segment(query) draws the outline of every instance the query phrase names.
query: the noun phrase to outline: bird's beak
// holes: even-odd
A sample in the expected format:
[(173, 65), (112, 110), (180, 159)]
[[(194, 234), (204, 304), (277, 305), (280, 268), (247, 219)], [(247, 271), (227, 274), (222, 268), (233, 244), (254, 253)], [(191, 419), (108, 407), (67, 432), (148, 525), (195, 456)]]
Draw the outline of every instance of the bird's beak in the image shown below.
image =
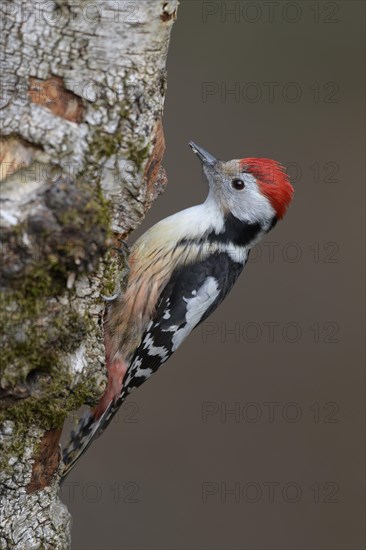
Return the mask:
[(191, 142), (190, 140), (189, 145), (195, 154), (198, 156), (202, 163), (208, 166), (213, 166), (217, 163), (217, 159), (214, 157), (209, 153), (202, 148), (197, 145), (192, 141)]

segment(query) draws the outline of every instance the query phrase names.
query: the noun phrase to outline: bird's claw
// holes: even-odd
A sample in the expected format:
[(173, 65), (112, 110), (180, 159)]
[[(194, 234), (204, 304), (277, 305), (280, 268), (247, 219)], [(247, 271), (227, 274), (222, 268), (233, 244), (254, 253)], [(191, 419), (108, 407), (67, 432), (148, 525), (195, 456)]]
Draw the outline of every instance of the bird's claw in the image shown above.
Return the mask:
[(101, 295), (102, 299), (104, 299), (106, 301), (112, 301), (116, 299), (119, 295), (119, 292), (117, 292), (111, 296), (109, 296)]

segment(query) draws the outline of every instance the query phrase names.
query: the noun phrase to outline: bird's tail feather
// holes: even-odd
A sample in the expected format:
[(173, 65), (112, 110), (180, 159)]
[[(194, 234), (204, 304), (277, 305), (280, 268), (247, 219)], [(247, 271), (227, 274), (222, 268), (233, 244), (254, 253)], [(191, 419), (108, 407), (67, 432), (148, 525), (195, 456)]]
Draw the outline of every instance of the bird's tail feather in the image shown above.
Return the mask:
[(124, 377), (127, 370), (127, 363), (121, 356), (110, 362), (109, 359), (110, 354), (107, 353), (106, 365), (108, 372), (108, 380), (107, 387), (103, 395), (95, 409), (83, 415), (78, 424), (71, 434), (70, 441), (63, 452), (63, 461), (65, 465), (62, 475), (62, 481), (67, 476), (78, 461), (91, 444), (106, 428), (117, 411), (121, 403), (122, 383)]
[(70, 440), (67, 446), (62, 453), (62, 457), (65, 467), (62, 473), (62, 482), (73, 468), (81, 457), (91, 444), (102, 432), (113, 416), (114, 403), (112, 401), (103, 414), (103, 415), (98, 418), (92, 412), (88, 412), (83, 415), (79, 421), (77, 426), (71, 433)]

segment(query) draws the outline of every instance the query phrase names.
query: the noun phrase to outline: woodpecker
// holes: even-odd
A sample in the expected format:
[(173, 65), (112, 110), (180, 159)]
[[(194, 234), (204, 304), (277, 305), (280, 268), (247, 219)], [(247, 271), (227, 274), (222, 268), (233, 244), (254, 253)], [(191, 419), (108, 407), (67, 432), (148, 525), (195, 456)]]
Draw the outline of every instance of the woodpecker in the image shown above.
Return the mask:
[(182, 343), (194, 328), (208, 318), (229, 292), (246, 264), (251, 249), (284, 215), (292, 199), (293, 189), (283, 167), (276, 161), (264, 158), (249, 158), (227, 161), (220, 161), (191, 141), (190, 147), (200, 160), (209, 186), (208, 196), (202, 204), (181, 211), (160, 221), (139, 238), (132, 249), (129, 258), (130, 270), (126, 289), (108, 303), (104, 325), (106, 360), (108, 375), (107, 387), (97, 407), (82, 418), (63, 454), (64, 467), (63, 478), (67, 475), (94, 439), (101, 434), (130, 392), (147, 380), (171, 355)]

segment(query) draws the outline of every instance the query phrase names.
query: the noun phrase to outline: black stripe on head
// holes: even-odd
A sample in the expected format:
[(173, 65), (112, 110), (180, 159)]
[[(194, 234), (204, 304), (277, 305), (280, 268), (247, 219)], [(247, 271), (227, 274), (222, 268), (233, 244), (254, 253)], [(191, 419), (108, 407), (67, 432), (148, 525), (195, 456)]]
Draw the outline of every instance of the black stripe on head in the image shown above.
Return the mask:
[(224, 230), (219, 233), (212, 231), (203, 238), (201, 239), (187, 239), (183, 238), (176, 244), (175, 248), (182, 245), (186, 245), (188, 246), (193, 243), (198, 243), (202, 242), (230, 244), (235, 246), (244, 247), (251, 243), (258, 235), (261, 231), (268, 233), (277, 223), (278, 219), (275, 215), (268, 226), (263, 225), (258, 222), (252, 224), (238, 219), (230, 213), (225, 216)]
[(263, 231), (263, 226), (257, 222), (252, 224), (247, 222), (241, 221), (230, 213), (225, 216), (224, 231), (218, 234), (212, 231), (206, 238), (210, 242), (232, 243), (239, 246), (245, 246), (252, 242), (257, 236), (259, 232)]
[(272, 219), (272, 220), (269, 226), (266, 230), (266, 234), (267, 233), (276, 226), (276, 225), (278, 221), (278, 219), (275, 215)]

